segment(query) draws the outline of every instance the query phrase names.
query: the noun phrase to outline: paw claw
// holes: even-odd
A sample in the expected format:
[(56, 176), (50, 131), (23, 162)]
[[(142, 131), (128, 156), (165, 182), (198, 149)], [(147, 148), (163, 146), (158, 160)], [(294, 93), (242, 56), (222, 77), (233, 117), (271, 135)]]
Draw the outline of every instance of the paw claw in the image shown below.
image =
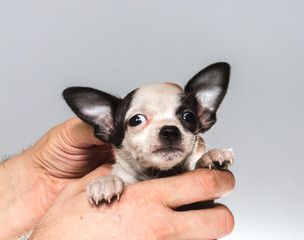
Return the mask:
[(232, 166), (233, 162), (233, 155), (230, 150), (226, 149), (213, 149), (205, 153), (197, 163), (196, 166), (196, 168), (206, 168), (213, 169), (211, 168), (218, 169), (227, 169), (228, 166)]
[(232, 166), (233, 164), (233, 160), (232, 159), (228, 161), (229, 166)]
[(102, 201), (104, 201), (108, 203), (111, 203), (111, 199), (115, 196), (119, 199), (120, 195), (123, 190), (124, 185), (123, 181), (119, 177), (112, 175), (105, 175), (107, 176), (102, 176), (92, 181), (87, 187), (87, 194), (88, 198), (92, 205), (93, 204), (97, 205)]

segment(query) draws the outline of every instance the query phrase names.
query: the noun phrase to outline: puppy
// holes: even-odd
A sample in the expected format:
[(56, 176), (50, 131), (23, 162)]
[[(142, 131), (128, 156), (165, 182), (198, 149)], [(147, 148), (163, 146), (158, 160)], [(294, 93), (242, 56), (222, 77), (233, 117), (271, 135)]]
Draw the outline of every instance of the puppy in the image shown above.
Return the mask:
[(210, 65), (202, 70), (189, 81), (183, 90), (175, 84), (149, 84), (136, 89), (122, 99), (95, 89), (84, 87), (71, 87), (64, 90), (63, 95), (64, 99), (77, 116), (85, 122), (93, 126), (95, 136), (102, 141), (113, 145), (116, 162), (113, 166), (112, 175), (102, 176), (91, 182), (87, 187), (87, 195), (92, 204), (97, 204), (103, 201), (110, 202), (113, 197), (119, 198), (125, 185), (145, 180), (170, 176), (186, 172), (194, 168), (206, 168), (227, 169), (227, 165), (232, 165), (233, 157), (230, 151), (225, 149), (218, 150), (214, 149), (204, 154), (205, 146), (199, 135), (210, 129), (216, 123), (216, 113), (227, 91), (229, 82), (230, 70), (229, 64), (221, 62)]

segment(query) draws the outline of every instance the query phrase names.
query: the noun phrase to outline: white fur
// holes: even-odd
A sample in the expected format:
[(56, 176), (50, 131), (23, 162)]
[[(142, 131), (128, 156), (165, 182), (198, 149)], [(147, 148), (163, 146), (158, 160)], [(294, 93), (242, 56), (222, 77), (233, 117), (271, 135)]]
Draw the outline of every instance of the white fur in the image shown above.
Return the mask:
[[(117, 163), (113, 170), (113, 174), (118, 172), (126, 177), (126, 174), (133, 176), (137, 172), (150, 167), (156, 167), (162, 170), (168, 170), (180, 163), (185, 159), (190, 158), (196, 147), (195, 141), (196, 137), (191, 133), (185, 130), (176, 116), (176, 112), (180, 104), (180, 94), (183, 94), (182, 90), (174, 86), (166, 84), (150, 84), (139, 88), (133, 97), (130, 108), (126, 114), (126, 120), (128, 120), (135, 115), (140, 114), (144, 115), (147, 120), (140, 125), (135, 127), (130, 127), (126, 130), (124, 139), (122, 143), (123, 147), (116, 151), (117, 159)], [(159, 134), (161, 127), (170, 125), (173, 125), (177, 127), (181, 133), (182, 141), (178, 147), (181, 151), (174, 151), (164, 154), (156, 151), (163, 147), (161, 142), (159, 140)], [(128, 176), (127, 182), (131, 182), (134, 180)], [(125, 160), (128, 164), (124, 164)]]
[(95, 116), (102, 117), (102, 118), (110, 113), (110, 108), (106, 106), (96, 106), (89, 108), (87, 107), (82, 110), (84, 114), (95, 117)]
[(125, 185), (131, 184), (137, 182), (137, 181), (135, 178), (136, 173), (135, 169), (130, 167), (130, 166), (125, 159), (121, 158), (122, 157), (116, 154), (116, 163), (113, 165), (112, 174), (120, 177), (123, 181)]
[(208, 90), (204, 90), (204, 91), (198, 93), (197, 98), (201, 106), (202, 106), (206, 107), (212, 111), (216, 110), (215, 109), (215, 105), (213, 104), (217, 101), (216, 100), (220, 94), (221, 93), (221, 89), (219, 88), (214, 87), (214, 88)]

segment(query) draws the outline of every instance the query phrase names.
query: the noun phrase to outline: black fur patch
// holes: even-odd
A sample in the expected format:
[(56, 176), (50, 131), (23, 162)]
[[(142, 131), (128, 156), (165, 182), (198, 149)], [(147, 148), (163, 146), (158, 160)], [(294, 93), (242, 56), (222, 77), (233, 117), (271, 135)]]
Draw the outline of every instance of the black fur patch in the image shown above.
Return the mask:
[(142, 171), (137, 174), (136, 179), (139, 181), (143, 181), (152, 179), (168, 177), (178, 175), (184, 173), (188, 171), (188, 168), (183, 164), (186, 162), (185, 160), (181, 163), (180, 163), (176, 166), (168, 170), (159, 170), (161, 169), (151, 167), (146, 169)]
[(134, 95), (136, 93), (137, 89), (135, 89), (126, 96), (120, 103), (117, 107), (114, 114), (115, 123), (115, 127), (109, 142), (115, 146), (116, 148), (120, 148), (122, 147), (121, 145), (125, 135), (126, 127), (127, 129), (127, 124), (125, 121), (126, 112), (128, 111)]
[(196, 120), (194, 124), (191, 124), (187, 122), (183, 119), (183, 115), (187, 112), (190, 112), (188, 111), (195, 113), (197, 116), (197, 111), (196, 113), (197, 108), (197, 104), (198, 104), (194, 96), (195, 95), (188, 95), (183, 94), (182, 96), (181, 94), (181, 104), (179, 108), (177, 109), (176, 114), (177, 117), (180, 121), (183, 127), (187, 130), (193, 133), (193, 134), (197, 134), (200, 127), (200, 122), (198, 118)]

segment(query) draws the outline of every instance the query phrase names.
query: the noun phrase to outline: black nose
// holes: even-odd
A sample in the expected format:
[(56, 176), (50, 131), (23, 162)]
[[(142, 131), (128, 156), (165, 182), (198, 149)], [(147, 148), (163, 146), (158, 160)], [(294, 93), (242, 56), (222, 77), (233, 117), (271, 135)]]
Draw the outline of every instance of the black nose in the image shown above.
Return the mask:
[(181, 134), (179, 130), (176, 126), (165, 126), (161, 128), (160, 133), (160, 137), (165, 140), (172, 142), (173, 141), (179, 140), (181, 138)]

